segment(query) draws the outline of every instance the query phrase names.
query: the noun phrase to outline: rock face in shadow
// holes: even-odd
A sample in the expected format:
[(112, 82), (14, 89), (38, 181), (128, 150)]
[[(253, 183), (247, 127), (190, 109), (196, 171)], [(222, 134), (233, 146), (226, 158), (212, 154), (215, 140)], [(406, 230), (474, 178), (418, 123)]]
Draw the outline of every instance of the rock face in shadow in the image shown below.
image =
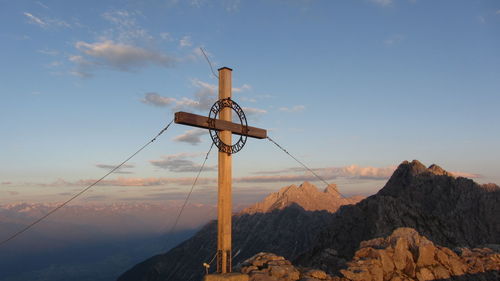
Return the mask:
[(491, 184), (482, 186), (466, 178), (456, 178), (436, 165), (427, 168), (421, 163), (415, 160), (411, 162), (405, 161), (399, 166), (387, 183), (376, 195), (371, 196), (355, 205), (343, 206), (332, 218), (327, 229), (320, 235), (315, 245), (307, 252), (296, 260), (297, 264), (323, 269), (329, 272), (336, 272), (345, 265), (345, 261), (351, 260), (361, 241), (390, 235), (397, 227), (409, 227), (413, 228), (436, 244), (452, 248), (459, 247), (475, 247), (482, 244), (500, 244), (500, 189), (497, 185)]
[[(306, 182), (298, 187), (294, 185), (282, 188), (279, 192), (272, 194), (260, 202), (233, 217), (233, 265), (259, 252), (265, 251), (274, 252), (291, 259), (295, 258), (313, 244), (317, 236), (331, 219), (333, 211), (337, 210), (341, 205), (358, 202), (361, 198), (346, 199), (339, 196), (335, 186), (331, 185), (321, 192), (313, 185)], [(204, 227), (190, 239), (182, 243), (165, 254), (155, 256), (137, 265), (119, 277), (118, 281), (164, 280), (168, 277), (170, 281), (177, 280), (200, 280), (205, 272), (204, 263), (210, 263), (216, 252), (217, 230), (217, 221), (212, 221)], [(211, 265), (211, 272), (215, 271), (216, 265), (215, 260)]]
[[(269, 213), (245, 214), (233, 217), (233, 265), (261, 251), (275, 252), (292, 259), (307, 249), (308, 245), (312, 244), (319, 232), (323, 229), (326, 222), (331, 218), (332, 214), (325, 211), (318, 211), (312, 212), (306, 211), (297, 205), (292, 205), (282, 210), (276, 210)], [(217, 221), (212, 221), (190, 239), (182, 243), (165, 254), (153, 257), (135, 266), (120, 277), (118, 281), (165, 280), (200, 280), (205, 272), (203, 263), (210, 263), (216, 252), (217, 230)], [(214, 260), (211, 265), (211, 273), (217, 267)]]

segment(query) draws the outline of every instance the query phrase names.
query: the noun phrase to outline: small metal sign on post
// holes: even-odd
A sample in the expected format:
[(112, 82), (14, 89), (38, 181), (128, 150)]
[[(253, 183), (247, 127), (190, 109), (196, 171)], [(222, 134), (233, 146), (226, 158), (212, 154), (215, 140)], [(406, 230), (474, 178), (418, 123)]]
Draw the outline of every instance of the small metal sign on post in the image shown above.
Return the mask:
[[(232, 209), (232, 154), (236, 153), (242, 149), (245, 144), (248, 137), (263, 139), (267, 137), (267, 131), (263, 129), (248, 126), (246, 117), (243, 110), (231, 97), (232, 87), (232, 83), (231, 79), (232, 69), (225, 67), (219, 69), (219, 99), (211, 108), (208, 117), (185, 112), (175, 112), (175, 123), (201, 128), (208, 129), (214, 143), (218, 148), (218, 230), (217, 253), (217, 273), (222, 274), (231, 273), (232, 269), (231, 221)], [(219, 277), (207, 278), (211, 280), (244, 280), (234, 275), (235, 278), (216, 279)], [(233, 110), (237, 115), (240, 122), (236, 123), (232, 122), (232, 114)], [(238, 141), (232, 144), (232, 134), (239, 135)]]

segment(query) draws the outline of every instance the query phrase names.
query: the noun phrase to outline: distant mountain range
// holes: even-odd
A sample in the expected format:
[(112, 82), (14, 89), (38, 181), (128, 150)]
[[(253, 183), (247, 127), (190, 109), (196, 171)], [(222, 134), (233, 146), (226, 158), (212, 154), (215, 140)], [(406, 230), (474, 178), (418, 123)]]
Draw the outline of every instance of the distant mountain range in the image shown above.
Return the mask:
[[(451, 248), (460, 247), (474, 247), (487, 244), (500, 244), (500, 188), (495, 184), (480, 185), (469, 179), (454, 176), (436, 165), (432, 165), (428, 168), (416, 160), (401, 163), (387, 183), (378, 193), (359, 202), (359, 198), (352, 198), (347, 201), (337, 196), (333, 185), (322, 192), (305, 183), (299, 187), (293, 186), (284, 188), (277, 193), (269, 196), (261, 202), (244, 210), (233, 218), (233, 231), (234, 265), (259, 252), (271, 252), (284, 257), (303, 267), (320, 269), (332, 274), (339, 274), (339, 270), (346, 267), (360, 246), (361, 242), (381, 237), (389, 237), (397, 228), (406, 227), (411, 228), (437, 245)], [(216, 245), (216, 222), (211, 222), (190, 239), (164, 254), (153, 257), (135, 266), (120, 277), (119, 281), (186, 280), (201, 280), (203, 273), (202, 263), (210, 261), (215, 253)], [(268, 280), (298, 280), (297, 279), (278, 279)], [(409, 274), (404, 277), (413, 280)]]
[[(85, 280), (102, 281), (114, 280), (129, 267), (159, 251), (168, 249), (191, 236), (204, 224), (214, 217), (216, 213), (215, 206), (196, 204), (189, 204), (174, 234), (170, 237), (165, 236), (177, 214), (182, 202), (156, 203), (131, 203), (69, 205), (56, 213), (47, 220), (7, 243), (0, 250), (0, 281), (35, 280), (61, 281), (66, 280), (81, 281)], [(0, 240), (14, 233), (55, 207), (55, 203), (42, 204), (22, 203), (0, 205)]]

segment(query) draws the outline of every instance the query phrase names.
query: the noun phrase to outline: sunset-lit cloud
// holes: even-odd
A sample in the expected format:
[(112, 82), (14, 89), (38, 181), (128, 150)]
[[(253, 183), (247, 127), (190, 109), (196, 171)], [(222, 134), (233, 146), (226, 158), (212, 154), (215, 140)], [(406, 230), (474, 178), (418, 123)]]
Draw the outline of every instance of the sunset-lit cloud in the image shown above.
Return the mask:
[(480, 178), (483, 176), (479, 174), (478, 174), (462, 172), (450, 172), (453, 176), (458, 177), (470, 178), (472, 179), (476, 178)]
[[(332, 180), (340, 178), (362, 179), (385, 180), (391, 176), (396, 167), (391, 166), (382, 168), (372, 167), (362, 167), (355, 165), (349, 165), (351, 166), (339, 167), (331, 167), (311, 169), (318, 175), (325, 180)], [(309, 181), (315, 181), (319, 179), (311, 173), (299, 167), (292, 168), (281, 170), (256, 172), (257, 176), (248, 176), (239, 178), (238, 181), (245, 182), (289, 182), (294, 181), (298, 182)]]

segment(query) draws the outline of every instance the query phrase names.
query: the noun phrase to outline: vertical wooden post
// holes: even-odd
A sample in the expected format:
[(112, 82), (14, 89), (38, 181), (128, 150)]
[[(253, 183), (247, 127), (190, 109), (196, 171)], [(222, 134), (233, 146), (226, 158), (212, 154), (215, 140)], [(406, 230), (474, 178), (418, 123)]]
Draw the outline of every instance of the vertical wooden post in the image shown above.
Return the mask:
[[(232, 182), (232, 157), (229, 153), (218, 151), (218, 226), (217, 273), (229, 273), (232, 271), (231, 258), (231, 230), (232, 200), (231, 196)], [(219, 99), (231, 98), (232, 83), (231, 80), (232, 69), (225, 67), (219, 69)], [(223, 108), (220, 113), (219, 119), (232, 122), (232, 108)], [(232, 144), (232, 135), (231, 131), (220, 131), (220, 139), (227, 144)]]

